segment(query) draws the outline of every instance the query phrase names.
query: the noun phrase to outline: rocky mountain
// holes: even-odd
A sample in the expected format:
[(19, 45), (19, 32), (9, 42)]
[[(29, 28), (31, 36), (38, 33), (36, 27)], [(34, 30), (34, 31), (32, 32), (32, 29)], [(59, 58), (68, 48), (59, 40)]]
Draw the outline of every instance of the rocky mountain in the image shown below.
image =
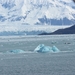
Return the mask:
[(54, 32), (50, 33), (43, 33), (40, 35), (52, 35), (56, 34), (54, 35), (59, 34), (75, 34), (75, 25), (72, 26), (64, 29), (59, 29)]
[(74, 21), (75, 17), (75, 5), (72, 0), (0, 0), (0, 24), (11, 24), (12, 22), (12, 25), (14, 21), (15, 25), (17, 23), (27, 25), (71, 25), (73, 24), (75, 20)]
[(75, 34), (75, 25), (72, 26), (68, 28), (62, 29), (60, 29), (50, 34)]

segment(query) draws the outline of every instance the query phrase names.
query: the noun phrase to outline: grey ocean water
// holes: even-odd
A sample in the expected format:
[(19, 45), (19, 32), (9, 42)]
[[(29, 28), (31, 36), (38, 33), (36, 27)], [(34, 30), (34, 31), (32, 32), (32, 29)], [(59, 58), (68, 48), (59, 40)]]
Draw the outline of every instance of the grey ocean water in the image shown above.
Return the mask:
[[(0, 36), (0, 75), (75, 75), (75, 35), (49, 35), (47, 36)], [(34, 50), (39, 44), (44, 44), (50, 46), (54, 46), (54, 45), (59, 48), (60, 52), (56, 53), (35, 53), (33, 52)], [(27, 53), (19, 53), (17, 54), (7, 53), (7, 51), (13, 50), (16, 49), (20, 49), (25, 51)]]

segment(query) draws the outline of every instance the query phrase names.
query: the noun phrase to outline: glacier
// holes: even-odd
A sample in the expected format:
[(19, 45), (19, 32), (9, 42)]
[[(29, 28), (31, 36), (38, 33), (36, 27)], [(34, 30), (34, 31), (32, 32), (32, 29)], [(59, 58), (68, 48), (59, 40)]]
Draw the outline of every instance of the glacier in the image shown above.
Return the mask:
[[(63, 0), (62, 1), (60, 0), (37, 0), (39, 1), (35, 0), (0, 0), (0, 35), (5, 34), (3, 35), (7, 34), (6, 35), (10, 33), (13, 34), (11, 33), (15, 33), (15, 35), (19, 33), (23, 33), (21, 34), (26, 35), (30, 34), (34, 35), (34, 33), (37, 34), (41, 34), (38, 32), (49, 32), (47, 33), (53, 32), (59, 29), (66, 28), (66, 26), (69, 26), (74, 24), (75, 22), (75, 5), (72, 0), (65, 0), (67, 1)], [(59, 25), (59, 27), (56, 26)]]

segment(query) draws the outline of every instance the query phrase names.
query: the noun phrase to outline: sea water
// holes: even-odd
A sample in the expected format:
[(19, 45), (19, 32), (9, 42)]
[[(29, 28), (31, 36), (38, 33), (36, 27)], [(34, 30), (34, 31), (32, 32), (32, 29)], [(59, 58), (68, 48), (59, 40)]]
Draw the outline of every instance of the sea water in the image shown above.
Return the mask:
[[(0, 75), (74, 75), (75, 73), (75, 35), (50, 35), (46, 36), (0, 36)], [(34, 49), (40, 44), (45, 44), (47, 46), (51, 46), (49, 47), (55, 46), (61, 51), (56, 53), (55, 52), (51, 53), (53, 52), (45, 53), (38, 53), (34, 52)], [(14, 53), (14, 50), (18, 50), (21, 52)]]

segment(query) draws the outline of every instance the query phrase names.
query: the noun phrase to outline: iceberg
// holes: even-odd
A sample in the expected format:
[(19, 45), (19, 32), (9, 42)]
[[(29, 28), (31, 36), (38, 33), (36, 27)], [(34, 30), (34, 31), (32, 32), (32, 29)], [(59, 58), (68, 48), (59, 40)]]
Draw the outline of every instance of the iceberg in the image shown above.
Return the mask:
[(48, 46), (43, 45), (45, 44), (41, 44), (39, 45), (35, 48), (34, 52), (44, 53), (53, 52), (59, 52), (59, 49), (55, 46), (52, 47)]
[(34, 51), (37, 52), (41, 50), (45, 45), (43, 44), (41, 44), (37, 46)]
[(52, 47), (53, 52), (59, 52), (60, 50), (55, 46)]
[(25, 53), (25, 51), (20, 49), (17, 49), (13, 50), (7, 51), (7, 53)]
[(38, 52), (42, 53), (53, 52), (51, 47), (50, 46), (46, 46), (43, 44), (38, 45), (35, 49), (34, 52)]

